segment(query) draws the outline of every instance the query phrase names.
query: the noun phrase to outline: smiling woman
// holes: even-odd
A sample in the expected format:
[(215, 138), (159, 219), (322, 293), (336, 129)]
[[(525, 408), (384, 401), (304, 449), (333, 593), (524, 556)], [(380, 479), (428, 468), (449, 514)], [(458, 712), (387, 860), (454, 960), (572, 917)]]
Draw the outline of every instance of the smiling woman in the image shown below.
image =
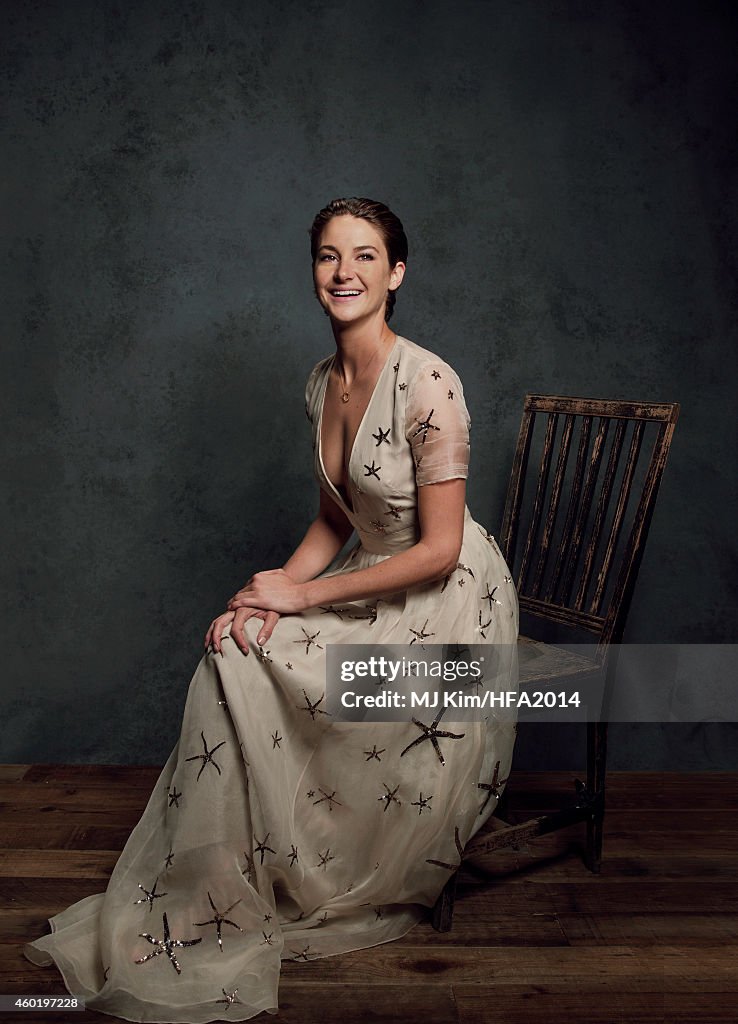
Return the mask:
[[(473, 519), (465, 503), (470, 421), (460, 379), (445, 359), (392, 331), (388, 324), (406, 268), (408, 246), (401, 223), (385, 205), (366, 199), (341, 199), (320, 210), (310, 231), (315, 293), (331, 322), (335, 351), (312, 368), (305, 391), (319, 493), (318, 513), (285, 566), (254, 573), (207, 629), (204, 654), (190, 683), (180, 737), (104, 891), (51, 918), (52, 932), (24, 947), (29, 960), (58, 966), (70, 991), (86, 997), (88, 1007), (136, 1021), (206, 1022), (218, 1019), (242, 1020), (277, 1008), (280, 959), (311, 960), (392, 940), (407, 932), (433, 903), (459, 862), (459, 850), (491, 814), (505, 787), (516, 729), (510, 716), (440, 724), (441, 711), (393, 722), (341, 721), (326, 706), (326, 649), (329, 644), (406, 645), (414, 658), (430, 643), (451, 645), (458, 656), (481, 645), (502, 645), (511, 654), (505, 670), (473, 686), (513, 690), (518, 613), (515, 589), (494, 538)], [(332, 564), (354, 530), (357, 538), (348, 553)]]

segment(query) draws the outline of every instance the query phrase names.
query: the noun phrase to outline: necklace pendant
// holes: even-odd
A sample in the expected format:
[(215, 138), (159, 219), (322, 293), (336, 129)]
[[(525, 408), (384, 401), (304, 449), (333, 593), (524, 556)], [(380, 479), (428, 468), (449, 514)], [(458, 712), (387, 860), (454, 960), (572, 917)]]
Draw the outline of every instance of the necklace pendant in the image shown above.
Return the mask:
[(344, 392), (341, 397), (341, 399), (343, 403), (347, 403), (349, 400), (350, 396), (349, 392)]

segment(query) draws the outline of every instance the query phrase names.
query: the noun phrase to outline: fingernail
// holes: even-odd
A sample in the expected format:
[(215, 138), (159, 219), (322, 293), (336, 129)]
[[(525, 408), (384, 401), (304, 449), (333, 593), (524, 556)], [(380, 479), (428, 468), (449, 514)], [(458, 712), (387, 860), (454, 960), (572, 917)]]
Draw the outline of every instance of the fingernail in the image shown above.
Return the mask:
[(261, 645), (265, 642), (265, 638), (266, 639), (264, 635), (262, 635), (257, 638), (257, 642)]
[(243, 656), (247, 656), (249, 652), (247, 648), (243, 648), (241, 652), (245, 655)]

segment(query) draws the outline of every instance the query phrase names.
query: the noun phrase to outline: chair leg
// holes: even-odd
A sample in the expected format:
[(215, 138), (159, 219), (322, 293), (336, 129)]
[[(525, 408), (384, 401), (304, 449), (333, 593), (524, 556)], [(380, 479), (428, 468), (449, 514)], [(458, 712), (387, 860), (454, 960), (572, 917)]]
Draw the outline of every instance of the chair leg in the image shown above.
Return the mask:
[(587, 726), (587, 787), (590, 794), (596, 798), (596, 808), (587, 820), (587, 842), (586, 855), (587, 865), (593, 873), (599, 873), (601, 864), (604, 816), (607, 742), (607, 722), (589, 722)]
[(432, 920), (433, 928), (440, 932), (446, 932), (451, 930), (452, 924), (457, 876), (458, 872), (455, 871), (448, 880), (440, 894), (433, 908), (432, 915)]

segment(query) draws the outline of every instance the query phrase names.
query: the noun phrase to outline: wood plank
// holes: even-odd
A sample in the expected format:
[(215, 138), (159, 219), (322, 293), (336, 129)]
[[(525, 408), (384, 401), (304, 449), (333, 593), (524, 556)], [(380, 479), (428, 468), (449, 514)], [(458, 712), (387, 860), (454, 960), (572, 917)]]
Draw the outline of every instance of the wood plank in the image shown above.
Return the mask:
[(556, 915), (556, 921), (570, 945), (644, 945), (677, 944), (681, 946), (714, 945), (722, 942), (735, 944), (738, 939), (738, 913), (676, 913), (658, 914), (647, 909), (640, 913), (580, 914), (563, 913)]
[(91, 878), (108, 879), (120, 855), (118, 851), (66, 850), (42, 851), (30, 850), (0, 850), (0, 877), (15, 879), (23, 874), (29, 874), (35, 877), (57, 877), (61, 874), (65, 877)]

